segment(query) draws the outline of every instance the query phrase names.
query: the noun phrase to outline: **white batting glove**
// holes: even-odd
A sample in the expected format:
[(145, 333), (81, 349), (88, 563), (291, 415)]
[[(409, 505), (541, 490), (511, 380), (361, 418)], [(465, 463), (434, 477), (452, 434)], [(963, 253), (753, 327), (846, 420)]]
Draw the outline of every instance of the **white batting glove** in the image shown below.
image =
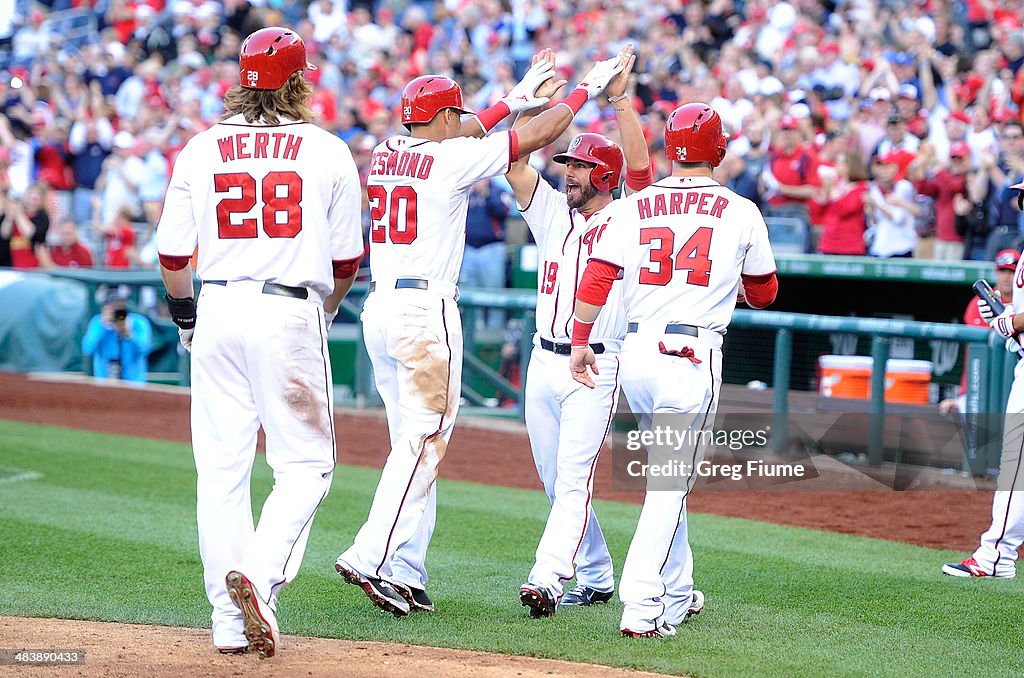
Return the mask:
[(184, 349), (189, 353), (191, 350), (192, 340), (195, 328), (186, 330), (179, 328), (178, 332), (179, 336), (179, 340)]
[(1017, 333), (1013, 326), (1013, 322), (1015, 317), (1012, 308), (1006, 311), (1002, 314), (994, 317), (989, 323), (991, 328), (998, 334), (1005, 339), (1012, 339)]
[(589, 99), (593, 99), (604, 91), (605, 88), (616, 75), (623, 70), (623, 65), (620, 58), (617, 56), (612, 58), (597, 62), (583, 77), (577, 87), (583, 89), (587, 92)]
[(511, 112), (515, 113), (539, 107), (549, 102), (550, 97), (536, 97), (535, 92), (543, 83), (555, 76), (554, 64), (544, 59), (533, 65), (516, 85), (500, 100), (508, 106)]
[[(987, 323), (991, 323), (993, 319), (998, 315), (995, 312), (985, 299), (979, 297), (976, 301), (978, 310), (983, 320)], [(994, 293), (997, 299), (1002, 300), (1001, 294), (998, 290), (994, 290)], [(1012, 310), (1008, 306), (1005, 310)]]
[(338, 314), (339, 310), (337, 309), (332, 313), (324, 310), (324, 315), (325, 319), (326, 329), (329, 330)]

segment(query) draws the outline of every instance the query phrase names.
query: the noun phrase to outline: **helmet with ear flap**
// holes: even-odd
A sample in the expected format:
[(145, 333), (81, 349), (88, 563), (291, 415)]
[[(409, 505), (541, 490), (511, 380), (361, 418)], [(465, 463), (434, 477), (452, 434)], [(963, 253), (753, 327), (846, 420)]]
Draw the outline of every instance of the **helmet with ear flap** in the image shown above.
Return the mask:
[(553, 157), (554, 162), (565, 164), (571, 159), (577, 160), (595, 165), (590, 174), (590, 182), (597, 190), (606, 192), (610, 191), (620, 184), (623, 167), (625, 163), (622, 151), (615, 143), (603, 135), (591, 133), (585, 133), (577, 136), (571, 141), (567, 150)]

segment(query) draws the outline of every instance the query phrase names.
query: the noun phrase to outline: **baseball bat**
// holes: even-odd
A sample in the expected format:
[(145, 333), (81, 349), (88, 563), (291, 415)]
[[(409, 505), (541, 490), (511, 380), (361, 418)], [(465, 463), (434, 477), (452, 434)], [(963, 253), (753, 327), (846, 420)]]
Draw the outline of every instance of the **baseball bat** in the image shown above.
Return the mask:
[(1005, 311), (1005, 306), (995, 294), (994, 291), (986, 280), (982, 279), (978, 279), (973, 284), (973, 289), (980, 298), (981, 298), (992, 308), (996, 315), (1000, 315)]

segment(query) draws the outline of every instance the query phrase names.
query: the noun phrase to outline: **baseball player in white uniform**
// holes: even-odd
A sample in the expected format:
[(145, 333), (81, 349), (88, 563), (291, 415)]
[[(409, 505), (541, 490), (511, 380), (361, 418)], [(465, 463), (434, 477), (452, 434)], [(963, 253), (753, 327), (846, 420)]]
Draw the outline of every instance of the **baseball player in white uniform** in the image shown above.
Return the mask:
[[(943, 573), (959, 577), (978, 577), (1015, 578), (1018, 549), (1024, 541), (1024, 432), (1024, 360), (1020, 360), (1015, 367), (1013, 384), (1007, 401), (1000, 469), (992, 509), (992, 521), (988, 530), (982, 535), (979, 548), (968, 558), (959, 563), (946, 563), (942, 569)], [(1024, 308), (1024, 258), (1021, 258), (1014, 275), (1012, 301), (999, 316), (983, 299), (978, 299), (979, 312), (995, 332), (1007, 340), (1007, 349), (1016, 352), (1022, 344), (1021, 334), (1024, 330), (1024, 315), (1014, 310)], [(1010, 187), (1017, 191), (1017, 207), (1024, 212), (1024, 182)]]
[[(206, 590), (212, 607), (213, 645), (223, 653), (255, 650), (263, 657), (274, 656), (280, 641), (276, 619), (277, 595), (299, 570), (314, 514), (329, 490), (335, 462), (331, 368), (327, 350), (327, 329), (354, 278), (362, 250), (360, 216), (361, 191), (356, 166), (344, 141), (310, 123), (312, 89), (302, 75), (307, 65), (305, 47), (298, 35), (284, 28), (266, 28), (250, 35), (240, 49), (240, 84), (224, 95), (227, 119), (191, 139), (176, 160), (157, 234), (159, 255), (169, 307), (185, 348), (191, 350), (192, 380), (191, 428), (197, 475), (197, 519)], [(260, 425), (266, 433), (266, 455), (276, 481), (254, 530), (250, 493), (250, 477)], [(193, 298), (191, 257), (199, 245), (198, 274), (203, 282), (198, 304)]]
[[(748, 305), (764, 308), (775, 299), (777, 284), (766, 225), (755, 205), (712, 180), (712, 169), (720, 164), (727, 149), (720, 116), (706, 104), (690, 103), (677, 108), (665, 123), (665, 152), (674, 165), (672, 175), (604, 210), (593, 252), (577, 292), (570, 367), (574, 379), (593, 389), (602, 370), (590, 345), (591, 334), (614, 281), (620, 277), (628, 331), (620, 354), (622, 387), (632, 411), (643, 422), (699, 431), (712, 427), (721, 386), (721, 346), (742, 284)], [(620, 593), (624, 606), (620, 627), (623, 636), (660, 637), (674, 635), (676, 626), (703, 608), (705, 596), (693, 587), (693, 563), (687, 536), (685, 501), (695, 479), (692, 474), (670, 489), (648, 488), (642, 512), (621, 574)], [(697, 445), (677, 452), (693, 468), (700, 459), (702, 436), (696, 436)]]
[[(618, 397), (618, 354), (626, 329), (619, 291), (616, 287), (591, 339), (601, 370), (594, 389), (586, 389), (573, 381), (567, 370), (574, 296), (590, 253), (602, 210), (613, 201), (611, 191), (619, 186), (626, 163), (626, 188), (638, 192), (653, 182), (650, 158), (640, 122), (625, 90), (635, 57), (630, 44), (620, 54), (626, 65), (605, 90), (618, 121), (625, 152), (605, 136), (585, 132), (573, 138), (566, 152), (554, 156), (554, 161), (565, 165), (565, 195), (546, 183), (522, 154), (506, 175), (515, 193), (518, 205), (537, 243), (541, 263), (538, 287), (537, 328), (526, 381), (526, 424), (538, 473), (551, 503), (551, 511), (537, 550), (535, 564), (520, 592), (520, 599), (534, 617), (551, 616), (559, 604), (583, 606), (610, 601), (615, 586), (611, 557), (591, 505), (596, 464)], [(575, 574), (578, 585), (563, 596), (563, 584)]]
[(599, 93), (622, 67), (618, 57), (596, 64), (567, 98), (520, 128), (476, 139), (468, 135), (484, 135), (512, 111), (527, 110), (547, 101), (534, 95), (541, 84), (554, 77), (554, 55), (547, 49), (513, 90), (496, 105), (462, 122), (459, 116), (466, 114), (459, 85), (444, 76), (426, 75), (411, 81), (402, 92), (402, 120), (411, 133), (386, 139), (373, 150), (367, 189), (371, 221), (371, 289), (362, 316), (364, 336), (373, 367), (376, 385), (385, 405), (392, 445), (367, 520), (357, 534), (353, 545), (338, 557), (336, 569), (348, 582), (358, 585), (375, 604), (397, 616), (434, 609), (426, 591), (425, 557), (434, 523), (434, 487), (439, 463), (445, 453), (459, 405), (462, 361), (462, 331), (457, 305), (457, 280), (463, 257), (468, 194), (475, 182), (505, 173), (518, 158), (553, 142), (565, 130), (580, 107)]

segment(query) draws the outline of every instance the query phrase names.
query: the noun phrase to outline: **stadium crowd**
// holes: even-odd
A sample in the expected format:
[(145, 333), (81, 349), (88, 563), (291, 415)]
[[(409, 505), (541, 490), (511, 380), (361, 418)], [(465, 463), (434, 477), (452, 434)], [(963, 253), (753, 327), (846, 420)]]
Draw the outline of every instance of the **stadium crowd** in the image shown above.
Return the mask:
[[(485, 107), (507, 92), (540, 46), (555, 49), (563, 76), (570, 80), (595, 59), (613, 55), (626, 41), (638, 46), (634, 103), (640, 111), (660, 177), (669, 171), (660, 147), (665, 116), (681, 101), (707, 101), (720, 112), (733, 137), (717, 178), (763, 207), (779, 250), (861, 255), (987, 260), (1024, 239), (1024, 221), (1004, 193), (1024, 176), (1024, 2), (1020, 0), (579, 0), (336, 1), (332, 0), (14, 0), (0, 8), (0, 265), (60, 266), (155, 267), (154, 230), (174, 156), (191, 136), (211, 125), (221, 114), (221, 95), (236, 82), (239, 40), (264, 24), (295, 26), (320, 69), (306, 73), (317, 89), (313, 105), (319, 122), (348, 142), (364, 174), (375, 142), (400, 128), (397, 109), (403, 84), (426, 71), (452, 76), (462, 84), (472, 107)], [(482, 227), (470, 225), (471, 247), (481, 250), (503, 238), (502, 200), (480, 188)], [(617, 137), (611, 112), (591, 101), (565, 136), (591, 130)], [(549, 157), (566, 144), (558, 143), (533, 159), (556, 186), (561, 174)]]

